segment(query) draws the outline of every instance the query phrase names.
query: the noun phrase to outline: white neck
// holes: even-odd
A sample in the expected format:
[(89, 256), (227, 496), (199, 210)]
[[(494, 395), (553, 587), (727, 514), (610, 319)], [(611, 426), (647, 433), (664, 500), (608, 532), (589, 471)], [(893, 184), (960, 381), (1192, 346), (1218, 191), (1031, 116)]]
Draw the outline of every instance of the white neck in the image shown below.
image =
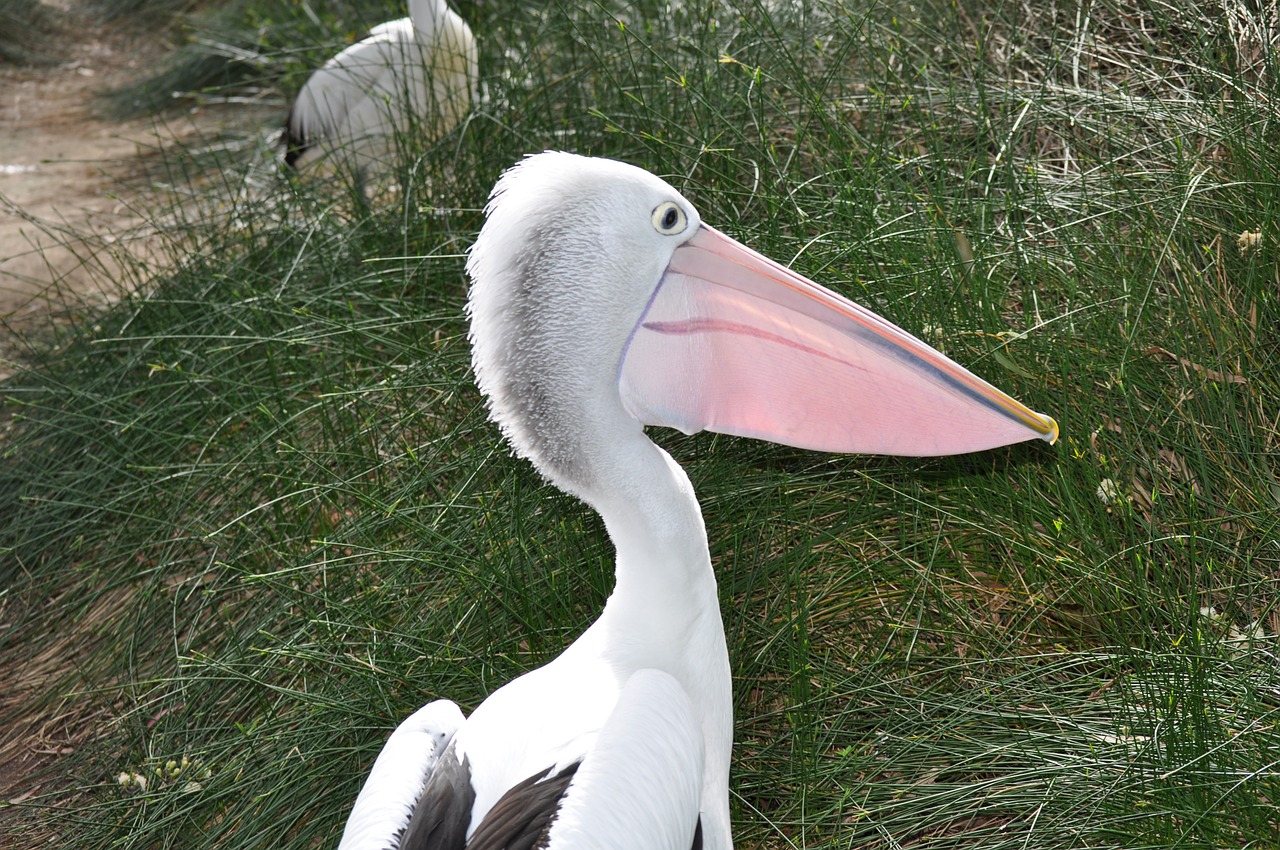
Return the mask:
[[(686, 689), (703, 730), (706, 748), (702, 814), (705, 847), (726, 850), (732, 847), (727, 800), (732, 737), (732, 699), (729, 660), (702, 515), (687, 474), (660, 448), (651, 442), (637, 426), (624, 439), (613, 441), (607, 458), (584, 457), (583, 469), (590, 486), (573, 488), (600, 513), (617, 550), (616, 584), (602, 614), (581, 640), (583, 650), (599, 654), (619, 672), (654, 667), (673, 675)], [(600, 442), (588, 440), (588, 445), (602, 447)]]
[(420, 35), (428, 35), (434, 33), (439, 27), (448, 10), (445, 0), (409, 0), (409, 5), (410, 18)]
[[(643, 667), (664, 670), (684, 686), (705, 735), (705, 760), (702, 805), (704, 843), (708, 850), (730, 850), (728, 775), (732, 738), (732, 683), (716, 587), (701, 512), (685, 472), (645, 435), (641, 424), (625, 409), (618, 386), (619, 360), (668, 259), (628, 250), (628, 242), (603, 225), (617, 201), (613, 192), (602, 193), (577, 216), (554, 215), (562, 207), (534, 180), (515, 204), (490, 204), (489, 217), (467, 263), (473, 282), (469, 304), (474, 371), (491, 411), (515, 449), (558, 487), (581, 498), (599, 512), (617, 549), (616, 584), (600, 618), (548, 668), (595, 669), (602, 660), (620, 680)], [(576, 250), (582, 244), (618, 248), (614, 253)], [(620, 306), (616, 294), (633, 290), (635, 296)]]
[(718, 602), (701, 511), (686, 473), (667, 454), (641, 433), (617, 445), (608, 467), (592, 464), (591, 485), (578, 491), (601, 515), (617, 550), (616, 585), (603, 616), (628, 622), (626, 633), (652, 636), (655, 643), (682, 648), (682, 632), (704, 626), (709, 614), (720, 627)]

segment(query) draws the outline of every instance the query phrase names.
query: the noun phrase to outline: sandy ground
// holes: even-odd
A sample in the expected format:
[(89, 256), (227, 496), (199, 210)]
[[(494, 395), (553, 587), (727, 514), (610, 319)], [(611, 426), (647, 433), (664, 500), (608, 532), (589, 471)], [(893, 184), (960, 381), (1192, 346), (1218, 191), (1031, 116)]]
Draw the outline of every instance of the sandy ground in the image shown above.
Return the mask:
[(152, 253), (154, 232), (141, 213), (155, 200), (144, 177), (145, 167), (162, 148), (211, 131), (217, 118), (208, 110), (166, 115), (163, 122), (147, 119), (118, 122), (103, 117), (98, 94), (137, 79), (162, 62), (169, 45), (154, 35), (143, 37), (89, 22), (66, 33), (63, 64), (46, 67), (0, 66), (0, 378), (11, 372), (16, 336), (67, 303), (92, 305), (118, 297), (125, 275), (119, 274), (121, 259)]
[(76, 247), (57, 244), (66, 240), (41, 231), (46, 229), (109, 232), (115, 224), (126, 230), (139, 221), (115, 195), (149, 122), (120, 125), (96, 119), (91, 108), (95, 92), (138, 74), (139, 65), (147, 58), (118, 38), (110, 39), (103, 33), (83, 33), (85, 40), (69, 47), (74, 57), (65, 64), (47, 68), (0, 68), (0, 220), (0, 316), (35, 307), (32, 302), (53, 282), (60, 281), (76, 289), (95, 285), (77, 257)]

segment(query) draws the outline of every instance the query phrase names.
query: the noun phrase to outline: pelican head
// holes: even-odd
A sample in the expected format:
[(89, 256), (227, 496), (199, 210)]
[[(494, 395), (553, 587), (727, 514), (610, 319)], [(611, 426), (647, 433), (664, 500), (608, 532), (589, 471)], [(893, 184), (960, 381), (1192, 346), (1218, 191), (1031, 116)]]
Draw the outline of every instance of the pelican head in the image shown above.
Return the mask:
[(578, 474), (584, 445), (600, 428), (583, 427), (584, 406), (590, 405), (590, 418), (618, 429), (638, 431), (642, 425), (624, 410), (617, 380), (623, 350), (676, 249), (701, 225), (698, 213), (680, 193), (649, 172), (618, 162), (552, 151), (529, 157), (506, 172), (496, 184), (487, 211), (487, 220), (469, 256), (468, 271), (472, 279), (469, 304), (474, 372), (493, 417), (518, 452), (559, 483)]
[(647, 425), (665, 425), (690, 433), (706, 429), (821, 450), (914, 455), (954, 454), (1036, 438), (1056, 440), (1058, 424), (1024, 406), (874, 313), (779, 265), (704, 224), (694, 206), (668, 183), (641, 169), (614, 161), (548, 151), (525, 158), (499, 178), (487, 206), (487, 219), (470, 253), (467, 269), (472, 281), (469, 304), (474, 371), (491, 412), (514, 447), (561, 487), (582, 494), (597, 458), (607, 457)]

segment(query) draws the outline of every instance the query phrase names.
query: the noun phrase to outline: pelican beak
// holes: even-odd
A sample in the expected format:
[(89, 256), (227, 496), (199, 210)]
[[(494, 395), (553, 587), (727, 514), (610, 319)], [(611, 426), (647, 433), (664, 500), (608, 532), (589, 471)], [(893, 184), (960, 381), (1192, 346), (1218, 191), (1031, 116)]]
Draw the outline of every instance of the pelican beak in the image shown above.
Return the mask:
[(627, 344), (619, 368), (619, 386), (628, 411), (645, 424), (673, 427), (690, 434), (703, 429), (824, 451), (926, 456), (966, 453), (1038, 438), (1054, 443), (1059, 435), (1056, 420), (1030, 409), (878, 315), (780, 265), (704, 224), (678, 248)]

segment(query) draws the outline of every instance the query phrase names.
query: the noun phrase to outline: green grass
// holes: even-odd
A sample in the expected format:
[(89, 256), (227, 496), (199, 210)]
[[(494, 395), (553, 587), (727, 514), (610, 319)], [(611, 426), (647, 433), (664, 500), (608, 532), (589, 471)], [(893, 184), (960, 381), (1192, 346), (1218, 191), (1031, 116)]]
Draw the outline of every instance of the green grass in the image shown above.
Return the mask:
[[(603, 5), (537, 7), (504, 2), (462, 7), (480, 38), (487, 99), (456, 131), (428, 145), (407, 139), (400, 193), (383, 193), (366, 219), (347, 213), (348, 196), (322, 180), (289, 185), (242, 152), (186, 171), (202, 193), (171, 226), (174, 263), (107, 312), (56, 325), (5, 389), (9, 422), (0, 469), (0, 551), (3, 748), (68, 746), (39, 792), (9, 813), (30, 845), (52, 833), (71, 847), (331, 847), (370, 762), (394, 724), (427, 699), (449, 695), (469, 710), (502, 682), (553, 657), (597, 615), (611, 585), (611, 550), (598, 519), (512, 458), (485, 416), (466, 366), (463, 259), (495, 176), (523, 153), (554, 147), (626, 159), (665, 175), (694, 201), (707, 221), (899, 322), (1063, 425), (1063, 442), (931, 461), (825, 456), (724, 437), (654, 434), (688, 470), (704, 506), (735, 674), (734, 832), (741, 847), (1280, 847), (1280, 642), (1277, 447), (1280, 161), (1274, 142), (1275, 21), (1244, 5), (1110, 3), (1058, 9), (1009, 4), (817, 4), (734, 10), (703, 2), (627, 11), (623, 24)], [(348, 31), (398, 11), (322, 31), (300, 5), (245, 5), (263, 63), (253, 84), (291, 91)], [(119, 786), (120, 772), (149, 775), (146, 792)], [(348, 7), (310, 8), (320, 22)]]

